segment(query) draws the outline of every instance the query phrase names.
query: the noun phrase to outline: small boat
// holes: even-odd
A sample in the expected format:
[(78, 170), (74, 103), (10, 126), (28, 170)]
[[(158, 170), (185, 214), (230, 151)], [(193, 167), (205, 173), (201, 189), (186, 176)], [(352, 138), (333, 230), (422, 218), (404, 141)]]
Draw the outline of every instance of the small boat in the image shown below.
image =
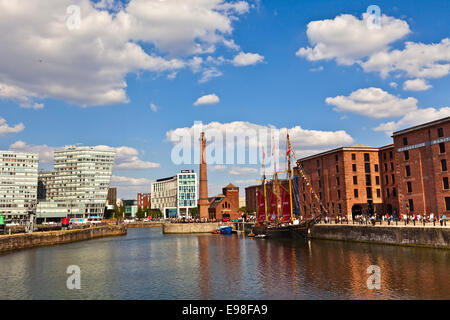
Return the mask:
[(264, 238), (267, 236), (264, 234), (259, 234), (255, 236), (253, 237), (255, 238)]
[(232, 232), (232, 227), (230, 226), (221, 226), (217, 229), (218, 233), (223, 234), (231, 234)]

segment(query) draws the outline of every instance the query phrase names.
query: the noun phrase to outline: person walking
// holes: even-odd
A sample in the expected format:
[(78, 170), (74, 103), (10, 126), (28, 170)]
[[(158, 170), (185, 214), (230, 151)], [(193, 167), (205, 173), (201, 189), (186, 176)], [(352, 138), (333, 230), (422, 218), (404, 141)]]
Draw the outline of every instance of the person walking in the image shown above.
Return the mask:
[(446, 217), (445, 213), (444, 213), (442, 218), (444, 225), (445, 227), (446, 225)]

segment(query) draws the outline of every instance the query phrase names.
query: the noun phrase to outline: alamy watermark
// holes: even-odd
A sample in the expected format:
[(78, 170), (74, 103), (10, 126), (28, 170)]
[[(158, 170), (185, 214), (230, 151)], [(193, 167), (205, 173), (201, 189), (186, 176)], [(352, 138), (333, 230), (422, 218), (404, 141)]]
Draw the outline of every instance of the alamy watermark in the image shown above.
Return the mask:
[(367, 28), (370, 30), (377, 30), (381, 29), (381, 23), (380, 19), (381, 15), (381, 10), (379, 6), (375, 5), (371, 5), (367, 8), (366, 12), (368, 15), (366, 22)]
[(79, 266), (75, 265), (71, 265), (67, 267), (66, 272), (66, 273), (70, 275), (67, 279), (66, 284), (67, 289), (72, 290), (77, 289), (77, 290), (81, 289), (81, 270)]
[(69, 30), (73, 30), (80, 29), (81, 25), (81, 8), (77, 5), (69, 5), (66, 10), (66, 14), (68, 15), (66, 21), (66, 25)]
[(370, 265), (367, 269), (367, 274), (371, 274), (370, 275), (366, 282), (368, 289), (371, 290), (375, 289), (379, 290), (381, 287), (381, 270), (379, 266), (375, 265)]
[(230, 128), (208, 126), (204, 128), (201, 121), (196, 121), (193, 127), (174, 130), (168, 138), (174, 145), (171, 152), (171, 159), (173, 163), (177, 165), (184, 164), (200, 164), (200, 151), (201, 147), (200, 142), (201, 133), (204, 132), (206, 141), (205, 154), (205, 160), (207, 164), (256, 164), (261, 163), (264, 158), (266, 168), (272, 168), (276, 156), (278, 164), (281, 161), (280, 156), (286, 155), (286, 152), (280, 151), (280, 141), (286, 141), (286, 134), (281, 130), (274, 128)]

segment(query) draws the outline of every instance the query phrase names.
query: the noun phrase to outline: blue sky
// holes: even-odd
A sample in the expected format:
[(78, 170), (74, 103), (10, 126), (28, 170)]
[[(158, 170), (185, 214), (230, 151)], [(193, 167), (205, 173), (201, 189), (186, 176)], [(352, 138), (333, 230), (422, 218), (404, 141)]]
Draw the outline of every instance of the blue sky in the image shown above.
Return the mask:
[[(114, 1), (61, 1), (39, 8), (39, 18), (31, 18), (32, 4), (26, 1), (13, 12), (10, 4), (0, 4), (0, 28), (14, 32), (2, 32), (0, 55), (0, 148), (41, 152), (41, 168), (51, 168), (52, 149), (79, 143), (88, 146), (106, 145), (118, 148), (119, 157), (112, 181), (122, 197), (133, 197), (137, 191), (149, 192), (151, 180), (172, 175), (184, 168), (198, 169), (196, 165), (174, 165), (170, 156), (174, 144), (167, 139), (167, 133), (178, 128), (191, 128), (196, 120), (206, 125), (217, 120), (225, 128), (237, 121), (252, 125), (291, 129), (299, 156), (339, 146), (357, 143), (380, 146), (391, 143), (390, 132), (422, 122), (449, 115), (450, 55), (448, 14), (450, 10), (448, 1), (246, 1), (230, 1), (208, 0), (183, 2), (191, 10), (176, 12), (181, 5), (177, 0), (130, 1), (122, 5)], [(220, 192), (220, 187), (232, 182), (243, 188), (259, 176), (252, 165), (231, 165), (225, 168), (209, 166), (210, 195)], [(362, 14), (373, 4), (378, 5), (383, 16), (379, 35), (367, 30)], [(68, 30), (65, 25), (68, 17), (66, 9), (71, 3), (81, 7), (80, 29)], [(220, 99), (217, 103), (193, 105), (198, 98), (212, 93)], [(126, 32), (121, 28), (120, 19), (132, 21)], [(189, 33), (189, 29), (205, 31), (193, 39)], [(136, 53), (136, 47), (141, 50), (155, 61)], [(234, 60), (240, 53), (245, 58), (240, 64)], [(217, 75), (204, 81), (208, 72)], [(200, 58), (203, 62), (195, 66), (194, 59)], [(212, 12), (219, 13), (214, 19), (208, 15)], [(334, 133), (344, 130), (344, 138)], [(412, 50), (405, 50), (409, 41)]]

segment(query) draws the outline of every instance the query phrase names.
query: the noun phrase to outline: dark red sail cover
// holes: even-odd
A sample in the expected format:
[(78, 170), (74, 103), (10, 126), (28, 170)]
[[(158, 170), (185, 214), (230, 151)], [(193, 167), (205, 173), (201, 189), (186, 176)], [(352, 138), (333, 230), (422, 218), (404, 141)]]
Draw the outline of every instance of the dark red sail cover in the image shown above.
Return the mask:
[(257, 220), (258, 222), (262, 222), (265, 221), (265, 203), (264, 194), (262, 190), (261, 190), (263, 187), (256, 189), (257, 195), (257, 201), (258, 205), (257, 216)]
[(274, 190), (269, 189), (267, 190), (269, 202), (269, 221), (274, 221), (278, 220), (277, 213), (277, 204), (276, 197), (273, 191)]
[(281, 201), (282, 221), (285, 222), (290, 222), (291, 220), (291, 211), (290, 200), (290, 196), (289, 192), (282, 187), (280, 189)]

